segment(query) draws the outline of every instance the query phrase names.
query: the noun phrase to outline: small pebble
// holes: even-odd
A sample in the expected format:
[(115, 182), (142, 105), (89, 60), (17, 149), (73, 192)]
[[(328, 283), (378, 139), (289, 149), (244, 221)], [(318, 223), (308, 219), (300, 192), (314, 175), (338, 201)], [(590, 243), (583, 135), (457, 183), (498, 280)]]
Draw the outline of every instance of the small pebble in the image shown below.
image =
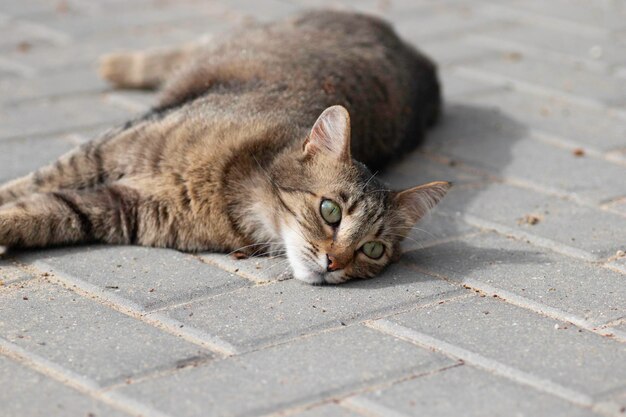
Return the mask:
[(589, 49), (589, 54), (592, 58), (596, 59), (600, 59), (603, 55), (603, 50), (601, 46), (597, 45), (593, 46)]

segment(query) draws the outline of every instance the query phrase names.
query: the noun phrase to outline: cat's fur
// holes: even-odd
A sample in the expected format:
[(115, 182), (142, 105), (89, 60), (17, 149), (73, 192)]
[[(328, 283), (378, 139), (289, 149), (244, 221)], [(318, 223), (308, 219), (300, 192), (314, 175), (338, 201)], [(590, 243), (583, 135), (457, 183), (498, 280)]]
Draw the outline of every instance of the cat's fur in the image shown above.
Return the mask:
[[(364, 166), (376, 170), (415, 147), (440, 113), (440, 92), (434, 64), (398, 38), (385, 21), (358, 14), (322, 11), (305, 13), (288, 20), (242, 32), (219, 42), (150, 54), (111, 56), (104, 63), (102, 72), (119, 85), (155, 86), (165, 80), (174, 66), (191, 61), (166, 84), (156, 108), (61, 157), (56, 163), (0, 187), (0, 245), (15, 247), (39, 247), (87, 242), (100, 242), (176, 248), (185, 251), (238, 251), (249, 255), (272, 252), (285, 252), (297, 278), (312, 283), (338, 283), (355, 277), (372, 277), (399, 256), (399, 243), (422, 216), (443, 197), (450, 183), (436, 182), (400, 192), (391, 191)], [(343, 210), (340, 224), (330, 227), (319, 214), (322, 199), (333, 199)], [(364, 242), (382, 242), (385, 251), (380, 259), (371, 259), (362, 252)]]

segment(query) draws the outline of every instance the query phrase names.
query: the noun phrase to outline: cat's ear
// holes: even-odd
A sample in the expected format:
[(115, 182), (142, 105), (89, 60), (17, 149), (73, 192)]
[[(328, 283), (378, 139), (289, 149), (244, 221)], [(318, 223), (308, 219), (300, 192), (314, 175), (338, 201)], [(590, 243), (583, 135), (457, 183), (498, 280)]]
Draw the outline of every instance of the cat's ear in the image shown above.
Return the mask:
[(350, 119), (348, 111), (343, 107), (339, 105), (335, 105), (324, 110), (315, 123), (308, 137), (303, 144), (303, 149), (305, 154), (313, 155), (319, 152), (323, 152), (340, 160), (348, 162), (351, 160), (350, 149)]
[(450, 182), (441, 181), (437, 181), (410, 188), (397, 193), (394, 198), (400, 210), (404, 215), (408, 223), (412, 225), (418, 221), (430, 210), (437, 205), (447, 192), (452, 185)]

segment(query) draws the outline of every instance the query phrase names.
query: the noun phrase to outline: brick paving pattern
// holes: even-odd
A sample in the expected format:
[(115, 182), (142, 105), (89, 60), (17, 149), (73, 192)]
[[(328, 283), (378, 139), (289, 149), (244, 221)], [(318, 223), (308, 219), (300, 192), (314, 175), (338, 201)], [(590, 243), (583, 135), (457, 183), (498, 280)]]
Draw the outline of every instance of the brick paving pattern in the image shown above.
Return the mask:
[(1, 0), (0, 5), (0, 182), (24, 174), (47, 162), (100, 131), (146, 109), (154, 93), (114, 91), (96, 76), (97, 56), (119, 49), (172, 45), (247, 24), (279, 18), (312, 6), (368, 11), (390, 19), (403, 36), (432, 56), (440, 65), (446, 103), (444, 119), (420, 149), (387, 171), (385, 179), (398, 188), (430, 180), (452, 180), (457, 184), (437, 210), (407, 239), (405, 257), (376, 280), (313, 288), (290, 278), (285, 260), (264, 258), (239, 261), (217, 254), (183, 254), (172, 250), (96, 246), (13, 253), (0, 257), (0, 416), (17, 416), (449, 416), (626, 416), (626, 53), (626, 0), (445, 0), (322, 0), (201, 1), (147, 0)]

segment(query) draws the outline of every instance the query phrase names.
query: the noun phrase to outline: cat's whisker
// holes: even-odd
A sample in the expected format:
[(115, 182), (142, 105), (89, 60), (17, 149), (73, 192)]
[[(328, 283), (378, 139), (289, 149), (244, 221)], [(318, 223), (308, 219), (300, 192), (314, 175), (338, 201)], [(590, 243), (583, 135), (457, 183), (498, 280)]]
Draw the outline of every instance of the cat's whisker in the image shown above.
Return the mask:
[(408, 240), (412, 241), (417, 244), (420, 245), (423, 243), (411, 237), (407, 236), (406, 237), (402, 235), (398, 234), (387, 234), (390, 236), (394, 236), (402, 238)]
[(283, 242), (275, 241), (268, 241), (266, 242), (261, 242), (248, 245), (240, 247), (226, 254), (227, 255), (231, 255), (242, 250), (247, 248), (252, 247), (263, 245), (280, 244)]
[(435, 239), (439, 238), (439, 237), (428, 231), (424, 229), (422, 229), (416, 226), (410, 227), (406, 226), (408, 227), (390, 227), (387, 229), (392, 230), (403, 229), (416, 230), (424, 233)]
[(380, 171), (376, 171), (375, 173), (371, 175), (371, 177), (367, 180), (362, 189), (365, 190), (367, 186), (374, 178), (378, 173)]
[(257, 164), (260, 170), (264, 173), (272, 187), (274, 188), (275, 192), (279, 192), (279, 187), (266, 169), (262, 166), (254, 154), (253, 158)]
[(272, 251), (269, 251), (256, 254), (258, 253), (253, 254), (247, 258), (254, 258), (269, 257), (271, 258), (284, 256), (287, 253), (283, 251), (280, 252)]
[(281, 270), (281, 272), (279, 274), (287, 271), (290, 270), (291, 265), (290, 264), (288, 259), (285, 259), (270, 266), (265, 270), (267, 271), (271, 271), (278, 267), (286, 266), (285, 267), (285, 268)]

